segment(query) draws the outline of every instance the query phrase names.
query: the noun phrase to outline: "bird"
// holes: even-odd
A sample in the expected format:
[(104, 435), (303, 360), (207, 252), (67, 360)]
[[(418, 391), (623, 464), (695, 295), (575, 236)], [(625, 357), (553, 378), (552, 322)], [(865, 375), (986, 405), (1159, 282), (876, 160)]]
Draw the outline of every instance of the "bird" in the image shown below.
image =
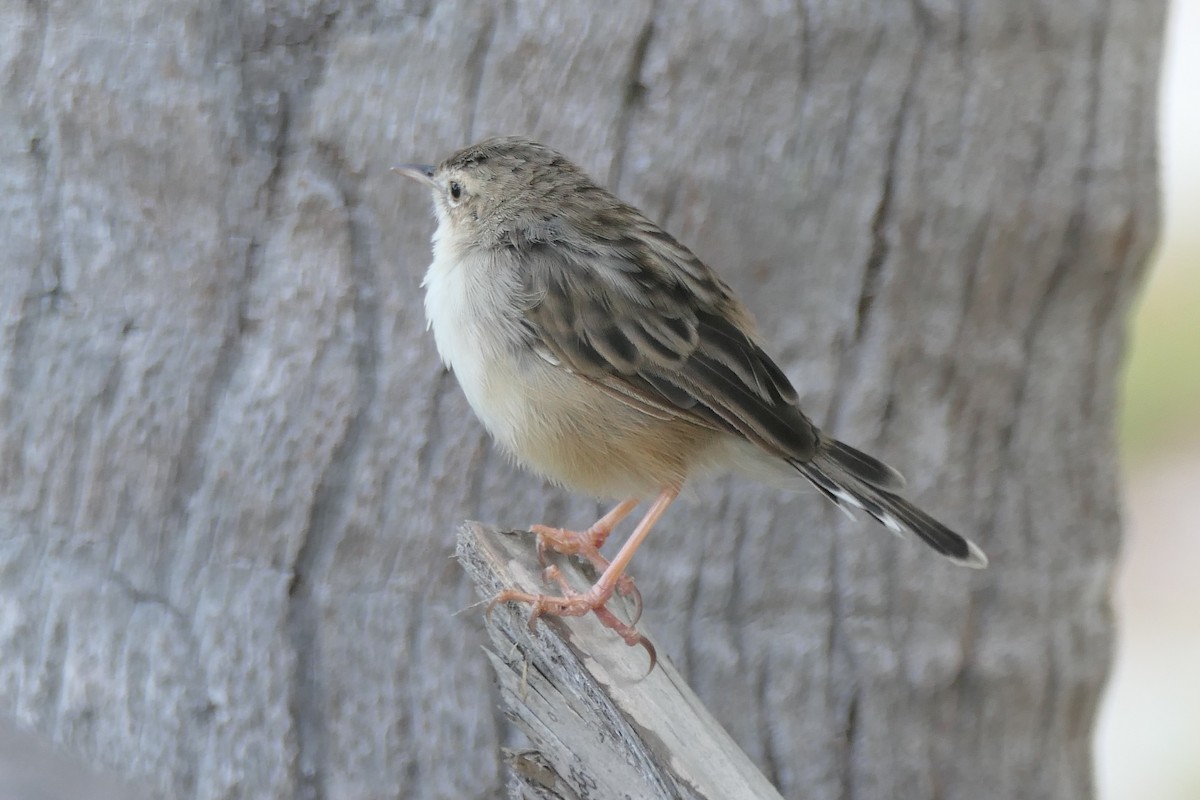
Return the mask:
[[(430, 189), (436, 221), (431, 262), (423, 280), (425, 312), (441, 360), (453, 372), (472, 409), (502, 450), (520, 465), (564, 487), (618, 503), (585, 531), (534, 524), (540, 557), (548, 549), (590, 560), (600, 575), (587, 591), (575, 591), (554, 566), (545, 575), (560, 586), (561, 595), (533, 594), (510, 588), (497, 595), (492, 604), (514, 602), (531, 605), (530, 626), (542, 615), (577, 616), (592, 612), (629, 645), (641, 644), (656, 658), (652, 645), (636, 630), (642, 600), (626, 571), (636, 551), (690, 478), (728, 469), (789, 487), (808, 483), (842, 510), (860, 509), (895, 533), (910, 533), (956, 564), (983, 569), (988, 558), (977, 546), (901, 496), (905, 479), (893, 467), (821, 431), (801, 409), (797, 390), (768, 352), (750, 313), (726, 282), (684, 245), (632, 205), (621, 200), (558, 151), (521, 136), (493, 137), (456, 151), (438, 164), (402, 164), (392, 169)], [(610, 561), (598, 552), (615, 528), (646, 499), (651, 499), (643, 518)], [(636, 598), (633, 622), (620, 621), (606, 606), (615, 592)]]

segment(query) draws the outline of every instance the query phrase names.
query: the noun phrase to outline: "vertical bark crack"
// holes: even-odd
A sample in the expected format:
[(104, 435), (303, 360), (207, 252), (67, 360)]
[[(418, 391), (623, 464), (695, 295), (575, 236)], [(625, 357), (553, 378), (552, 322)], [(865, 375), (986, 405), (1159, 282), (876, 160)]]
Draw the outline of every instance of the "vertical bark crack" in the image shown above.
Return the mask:
[(634, 45), (625, 81), (624, 90), (615, 125), (615, 143), (608, 181), (608, 185), (615, 190), (619, 190), (621, 179), (624, 173), (625, 161), (634, 113), (643, 101), (646, 90), (642, 77), (646, 56), (655, 32), (659, 0), (653, 0), (648, 14)]
[(872, 246), (864, 267), (861, 291), (857, 305), (853, 337), (856, 344), (864, 338), (869, 321), (870, 312), (881, 281), (882, 268), (888, 257), (891, 244), (889, 240), (887, 227), (890, 221), (900, 141), (903, 137), (914, 90), (923, 60), (924, 47), (920, 45), (916, 48), (906, 84), (898, 105), (894, 124), (886, 149), (885, 171), (879, 201), (874, 212), (870, 227)]
[(774, 708), (768, 696), (768, 687), (770, 683), (770, 659), (769, 654), (757, 672), (755, 690), (755, 700), (763, 716), (762, 735), (762, 770), (768, 781), (775, 786), (781, 786), (781, 760), (776, 748), (772, 732), (774, 727), (771, 723)]
[(842, 756), (842, 778), (843, 796), (849, 798), (860, 797), (857, 787), (855, 764), (855, 753), (860, 743), (861, 730), (859, 724), (859, 719), (861, 696), (857, 687), (853, 687), (847, 701), (845, 715), (844, 748), (841, 752)]
[[(864, 264), (861, 286), (853, 328), (846, 346), (847, 351), (854, 351), (867, 336), (873, 303), (882, 280), (883, 269), (890, 251), (887, 228), (890, 219), (896, 172), (896, 160), (907, 121), (913, 93), (924, 62), (924, 41), (919, 41), (914, 51), (905, 86), (897, 105), (891, 134), (885, 149), (885, 165), (879, 200), (872, 216), (871, 227), (872, 247)], [(846, 395), (854, 379), (848, 373), (858, 368), (850, 365), (851, 353), (846, 351), (838, 363), (825, 425), (829, 430), (836, 430)]]
[[(36, 23), (29, 52), (11, 61), (9, 78), (11, 85), (25, 87), (31, 99), (27, 127), (33, 129), (28, 140), (28, 153), (33, 162), (37, 228), (37, 262), (28, 266), (32, 275), (12, 325), (8, 368), (5, 377), (7, 388), (0, 395), (0, 420), (9, 425), (24, 415), (13, 407), (22, 387), (28, 387), (38, 329), (46, 308), (56, 309), (65, 297), (62, 282), (62, 253), (66, 242), (62, 224), (62, 181), (52, 174), (54, 163), (47, 140), (53, 138), (48, 129), (52, 123), (46, 118), (37, 89), (37, 80), (43, 68), (50, 25), (46, 4), (29, 2), (28, 8)], [(0, 469), (0, 477), (20, 475), (25, 472), (25, 447), (18, 445), (3, 449), (4, 464)], [(48, 236), (52, 229), (56, 230), (57, 237)], [(21, 437), (14, 430), (13, 441)]]
[[(1022, 347), (1026, 363), (1030, 362), (1054, 308), (1062, 286), (1076, 264), (1075, 258), (1082, 240), (1087, 219), (1088, 191), (1094, 168), (1098, 133), (1098, 112), (1101, 93), (1100, 74), (1104, 36), (1109, 17), (1109, 6), (1106, 0), (1097, 14), (1093, 29), (1090, 51), (1086, 121), (1086, 134), (1075, 178), (1072, 208), (1063, 236), (1058, 255), (1027, 325)], [(1001, 438), (1004, 461), (1011, 465), (1017, 457), (1016, 443), (1018, 423), (1022, 416), (1031, 380), (1036, 371), (1028, 368), (1021, 370), (1011, 406), (1012, 412)], [(994, 506), (988, 528), (994, 527), (998, 506)]]
[(326, 796), (324, 777), (327, 726), (320, 637), (322, 606), (313, 589), (320, 575), (328, 568), (337, 534), (346, 517), (355, 467), (364, 448), (378, 386), (379, 343), (378, 338), (377, 278), (357, 212), (358, 203), (354, 190), (345, 179), (339, 154), (327, 148), (326, 153), (335, 161), (343, 203), (348, 210), (350, 261), (353, 278), (354, 349), (356, 402), (318, 484), (293, 566), (287, 609), (286, 629), (294, 652), (296, 672), (290, 705), (297, 745), (296, 797), (302, 800), (323, 800)]

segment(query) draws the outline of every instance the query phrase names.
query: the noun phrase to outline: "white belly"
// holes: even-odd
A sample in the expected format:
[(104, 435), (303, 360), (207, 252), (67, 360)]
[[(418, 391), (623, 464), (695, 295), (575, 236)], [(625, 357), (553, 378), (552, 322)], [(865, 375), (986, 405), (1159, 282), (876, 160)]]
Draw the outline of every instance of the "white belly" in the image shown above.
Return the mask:
[(424, 279), (426, 315), (442, 360), (454, 373), (473, 410), (491, 434), (508, 449), (515, 452), (519, 447), (517, 434), (529, 412), (520, 357), (514, 347), (519, 332), (510, 310), (517, 287), (491, 265), (478, 260), (448, 259), (435, 245), (435, 258)]
[(446, 257), (435, 241), (434, 258), (424, 281), (426, 314), (443, 362), (452, 369), (471, 407), (498, 444), (520, 463), (552, 480), (599, 497), (628, 497), (656, 491), (666, 485), (681, 485), (689, 464), (698, 460), (712, 439), (711, 431), (681, 423), (669, 424), (639, 412), (582, 378), (539, 357), (521, 337), (525, 335), (515, 312), (521, 303), (520, 286), (508, 265), (488, 262), (481, 258), (459, 259)]

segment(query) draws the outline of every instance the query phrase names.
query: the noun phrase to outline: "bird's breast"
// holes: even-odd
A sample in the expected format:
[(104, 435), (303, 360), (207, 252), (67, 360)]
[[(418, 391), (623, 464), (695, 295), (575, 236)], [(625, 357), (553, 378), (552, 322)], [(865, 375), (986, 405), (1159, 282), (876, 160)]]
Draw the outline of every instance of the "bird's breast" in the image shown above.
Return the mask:
[(435, 246), (435, 256), (424, 280), (426, 314), (441, 360), (453, 371), (473, 410), (492, 434), (507, 445), (511, 445), (513, 429), (519, 427), (527, 405), (521, 372), (521, 335), (513, 276), (504, 274), (490, 259), (478, 255), (454, 256)]
[(521, 299), (519, 283), (510, 265), (477, 256), (454, 258), (435, 246), (435, 256), (424, 281), (426, 314), (443, 362), (452, 369), (472, 409), (499, 444), (519, 462), (550, 479), (597, 496), (626, 497), (670, 485), (678, 485), (711, 445), (712, 432), (683, 422), (659, 420), (634, 409), (582, 377), (539, 356), (530, 345), (520, 317)]

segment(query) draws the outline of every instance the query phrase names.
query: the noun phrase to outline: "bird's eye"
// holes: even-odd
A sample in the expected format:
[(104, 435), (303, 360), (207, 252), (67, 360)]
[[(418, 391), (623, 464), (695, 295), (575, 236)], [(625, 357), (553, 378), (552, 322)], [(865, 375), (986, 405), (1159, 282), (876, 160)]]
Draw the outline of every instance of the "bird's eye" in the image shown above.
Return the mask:
[(452, 199), (457, 200), (461, 199), (463, 193), (463, 189), (461, 185), (458, 181), (451, 181), (449, 184), (449, 192)]

